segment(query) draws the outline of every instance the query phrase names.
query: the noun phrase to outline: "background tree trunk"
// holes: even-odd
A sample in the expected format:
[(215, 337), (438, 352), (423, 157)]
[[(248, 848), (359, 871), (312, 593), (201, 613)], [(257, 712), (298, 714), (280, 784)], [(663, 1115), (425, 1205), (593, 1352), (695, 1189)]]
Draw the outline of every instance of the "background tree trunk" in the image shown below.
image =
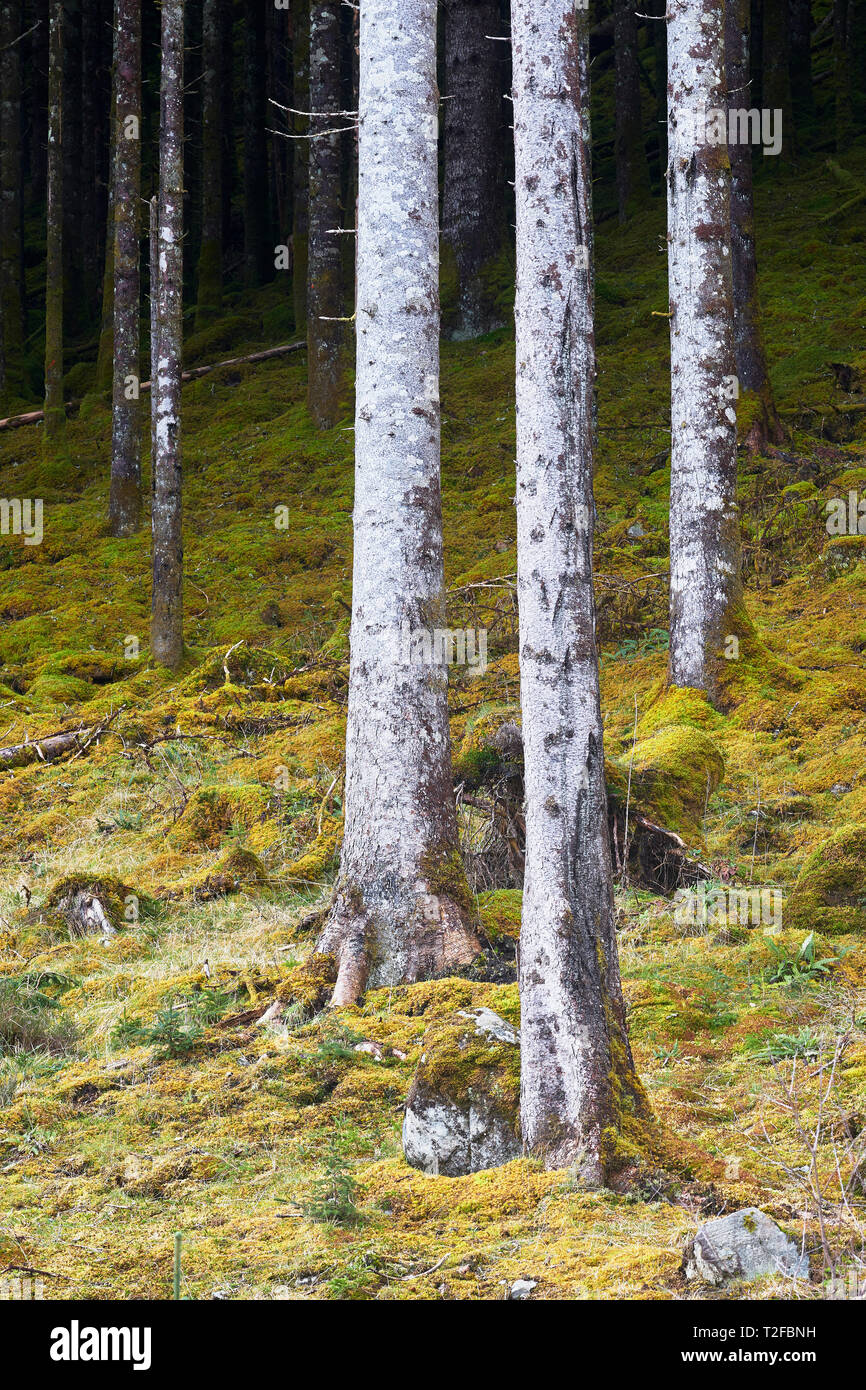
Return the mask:
[(202, 118), (201, 241), (198, 264), (197, 283), (196, 329), (202, 328), (218, 314), (222, 306), (223, 274), (222, 107), (222, 97), (220, 0), (204, 0), (202, 20)]
[[(295, 333), (300, 334), (306, 330), (307, 320), (309, 210), (309, 141), (304, 139), (294, 140), (293, 184), (292, 262)], [(308, 112), (310, 108), (309, 40), (310, 8), (309, 0), (292, 0), (291, 19), (292, 33), (293, 83), (293, 99), (291, 104), (299, 111)], [(298, 134), (307, 130), (310, 124), (305, 117), (295, 115), (292, 119), (293, 133)]]
[(446, 676), (441, 664), (405, 649), (404, 633), (420, 636), (445, 623), (439, 463), (440, 441), (436, 37), (436, 0), (367, 0), (361, 13), (356, 429), (353, 594), (344, 841), (332, 912), (317, 949), (335, 954), (339, 970), (333, 1003), (353, 1002), (366, 987), (426, 978), (471, 961), (479, 946), (471, 925), (472, 904), (459, 852), (451, 769)]
[(628, 1045), (618, 965), (607, 813), (592, 575), (594, 334), (587, 21), (569, 0), (557, 0), (539, 9), (532, 0), (515, 0), (512, 7), (518, 276), (515, 314), (517, 373), (517, 511), (521, 697), (526, 781), (526, 864), (520, 949), (521, 1041), (521, 1121), (525, 1148), (553, 1167), (576, 1165), (587, 1182), (602, 1183), (615, 1160), (604, 1134), (619, 1129), (623, 1094), (631, 1096), (636, 1116), (647, 1111)]
[(20, 359), (25, 339), (25, 315), (23, 298), (22, 237), (22, 162), (20, 121), (21, 91), (21, 48), (19, 40), (24, 27), (21, 0), (8, 0), (0, 6), (0, 347), (0, 396), (6, 392), (9, 368), (13, 377), (13, 394), (21, 394), (23, 386), (20, 376)]
[(114, 247), (112, 449), (109, 519), (111, 532), (114, 537), (128, 537), (136, 532), (140, 523), (141, 459), (140, 404), (137, 392), (140, 381), (140, 300), (139, 249), (141, 161), (141, 0), (115, 0), (116, 64), (114, 123)]
[(318, 429), (331, 429), (339, 418), (340, 399), (345, 380), (345, 324), (333, 321), (343, 313), (342, 258), (341, 238), (334, 231), (342, 225), (341, 195), (341, 130), (347, 122), (337, 114), (341, 111), (340, 34), (341, 0), (313, 0), (310, 17), (310, 111), (317, 113), (310, 120), (309, 165), (309, 218), (307, 324), (308, 358), (308, 408)]
[(267, 104), (265, 43), (266, 37), (265, 0), (245, 0), (244, 21), (244, 119), (243, 142), (244, 277), (247, 287), (255, 287), (269, 279), (273, 266), (268, 197), (267, 152), (265, 128)]
[[(752, 453), (764, 448), (769, 440), (780, 444), (782, 433), (768, 373), (761, 323), (755, 244), (752, 156), (751, 146), (743, 140), (729, 145), (731, 173), (731, 236), (735, 363), (740, 392), (747, 392), (757, 399), (757, 410), (753, 411), (750, 403), (745, 403), (754, 417), (748, 428), (746, 442)], [(728, 110), (750, 109), (750, 0), (725, 0), (725, 61)]]
[(45, 394), (44, 434), (47, 441), (59, 442), (65, 435), (66, 420), (63, 392), (63, 321), (64, 299), (63, 216), (63, 158), (62, 137), (63, 81), (63, 0), (51, 0), (48, 76), (46, 263)]
[(639, 66), (637, 53), (638, 31), (635, 0), (615, 0), (614, 16), (616, 181), (619, 221), (623, 224), (636, 206), (648, 199), (650, 191), (649, 173), (644, 144)]
[(183, 661), (182, 590), (181, 387), (183, 243), (183, 142), (184, 0), (162, 0), (162, 51), (157, 315), (156, 342), (152, 365), (152, 390), (155, 394), (155, 453), (153, 461), (152, 547), (153, 557), (151, 646), (154, 659), (173, 670)]
[(811, 52), (812, 10), (812, 0), (789, 0), (790, 42), (790, 66), (792, 93), (795, 117), (798, 125), (808, 124), (814, 119), (814, 99)]
[(694, 114), (725, 109), (723, 10), (712, 0), (670, 0), (668, 25), (669, 109), (668, 219), (672, 413), (672, 447), (670, 517), (670, 681), (675, 685), (703, 689), (716, 699), (725, 636), (734, 632), (741, 595), (738, 516), (736, 506), (736, 411), (725, 389), (735, 378), (732, 306), (730, 168), (726, 144), (714, 145), (696, 139)]
[(445, 319), (445, 331), (454, 339), (467, 339), (490, 331), (497, 323), (492, 294), (483, 283), (483, 269), (501, 247), (504, 233), (500, 131), (502, 98), (499, 48), (504, 47), (490, 39), (502, 31), (497, 0), (444, 0), (444, 71), (445, 77), (442, 214), (444, 280), (455, 280), (454, 293), (449, 293)]
[(763, 69), (761, 105), (766, 108), (782, 111), (782, 144), (780, 154), (769, 161), (771, 167), (778, 165), (779, 161), (791, 161), (795, 157), (796, 147), (790, 67), (791, 52), (789, 18), (789, 0), (764, 0), (762, 33), (763, 55)]
[(833, 17), (833, 81), (835, 101), (835, 145), (838, 153), (842, 153), (850, 147), (854, 129), (852, 102), (849, 17), (852, 0), (834, 0)]

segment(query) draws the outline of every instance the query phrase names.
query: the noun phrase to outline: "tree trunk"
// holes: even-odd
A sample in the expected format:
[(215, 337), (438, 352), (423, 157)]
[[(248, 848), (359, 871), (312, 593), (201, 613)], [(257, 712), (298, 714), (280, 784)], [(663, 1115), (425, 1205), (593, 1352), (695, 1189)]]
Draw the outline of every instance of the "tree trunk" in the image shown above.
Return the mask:
[(795, 114), (798, 124), (811, 122), (814, 116), (814, 97), (811, 54), (812, 0), (789, 0), (790, 38), (790, 73)]
[(159, 198), (156, 194), (149, 201), (149, 293), (150, 315), (150, 406), (151, 428), (151, 497), (152, 505), (155, 494), (157, 448), (156, 438), (158, 391), (155, 385), (155, 370), (158, 357), (159, 323)]
[(100, 145), (105, 141), (102, 82), (102, 21), (100, 0), (91, 0), (82, 6), (81, 53), (81, 142), (77, 205), (81, 235), (83, 300), (87, 324), (95, 323), (100, 309), (100, 262), (101, 232), (98, 225), (100, 166)]
[(833, 15), (833, 65), (835, 105), (835, 144), (837, 153), (844, 153), (850, 145), (853, 137), (854, 127), (852, 104), (849, 13), (852, 0), (834, 0)]
[(308, 370), (308, 408), (318, 429), (331, 429), (339, 419), (340, 400), (345, 380), (345, 325), (335, 321), (343, 312), (342, 273), (342, 248), (335, 230), (341, 226), (341, 134), (346, 119), (340, 117), (340, 0), (313, 0), (310, 17), (310, 111), (317, 113), (310, 121), (308, 284), (307, 308)]
[(25, 319), (22, 289), (22, 170), (20, 116), (21, 94), (21, 59), (22, 7), (20, 0), (0, 4), (0, 349), (0, 396), (6, 393), (9, 367), (14, 375), (12, 394), (21, 395), (23, 391), (19, 364), (25, 337)]
[(367, 0), (361, 12), (356, 424), (353, 597), (346, 765), (345, 834), (333, 908), (317, 949), (335, 954), (339, 968), (333, 1003), (354, 1002), (366, 988), (440, 975), (473, 959), (479, 946), (472, 925), (473, 908), (459, 851), (451, 771), (446, 672), (431, 650), (432, 627), (444, 625), (444, 584), (439, 463), (440, 455), (436, 32), (436, 0)]
[[(292, 264), (295, 332), (301, 335), (306, 330), (307, 314), (309, 212), (309, 141), (305, 139), (294, 140), (293, 185)], [(293, 106), (300, 111), (310, 111), (309, 33), (310, 17), (309, 0), (292, 0), (291, 19), (292, 33), (293, 81)], [(299, 134), (309, 129), (306, 118), (295, 115), (292, 119), (293, 133)]]
[(696, 135), (695, 113), (725, 110), (723, 10), (712, 0), (670, 0), (668, 25), (669, 93), (668, 223), (672, 402), (672, 448), (670, 514), (670, 680), (674, 685), (701, 689), (717, 699), (725, 636), (737, 631), (735, 624), (741, 600), (739, 525), (736, 503), (736, 414), (730, 388), (735, 380), (732, 297), (730, 167), (726, 142), (713, 145)]
[(796, 154), (790, 64), (789, 0), (763, 0), (762, 54), (763, 58), (762, 106), (772, 111), (781, 111), (782, 146), (780, 154), (769, 161), (771, 166), (792, 160)]
[[(764, 449), (769, 440), (779, 444), (783, 437), (768, 373), (762, 332), (756, 263), (751, 145), (745, 140), (735, 140), (728, 148), (731, 170), (731, 236), (735, 363), (740, 393), (749, 392), (752, 400), (744, 403), (750, 417), (745, 441), (752, 454)], [(748, 110), (750, 106), (750, 0), (725, 0), (725, 61), (728, 111)]]
[(83, 143), (82, 98), (82, 18), (80, 5), (64, 3), (63, 68), (63, 142), (62, 156), (64, 169), (63, 199), (64, 213), (63, 244), (64, 270), (64, 314), (69, 341), (73, 341), (89, 329), (85, 287), (84, 252), (80, 189)]
[(521, 1119), (524, 1147), (551, 1167), (575, 1165), (590, 1184), (603, 1183), (616, 1163), (616, 1138), (627, 1106), (637, 1119), (648, 1111), (631, 1059), (619, 976), (606, 798), (592, 574), (594, 333), (587, 19), (567, 0), (555, 0), (539, 9), (532, 0), (513, 0), (512, 17), (517, 233), (516, 341), (518, 582), (521, 693), (526, 781), (526, 863), (520, 948), (521, 1042)]
[(201, 243), (199, 255), (197, 283), (196, 329), (200, 329), (217, 316), (222, 307), (223, 261), (222, 123), (221, 118), (222, 105), (220, 0), (204, 0), (202, 22), (202, 116)]
[(221, 0), (219, 11), (220, 21), (221, 46), (222, 160), (222, 205), (223, 211), (222, 242), (225, 255), (232, 243), (232, 218), (233, 194), (237, 184), (237, 166), (234, 122), (235, 100), (234, 32), (235, 20), (233, 0)]
[(258, 286), (268, 279), (273, 265), (269, 215), (265, 116), (267, 107), (265, 41), (266, 32), (265, 0), (245, 0), (244, 25), (244, 217), (244, 276), (247, 287)]
[(500, 133), (502, 100), (499, 45), (490, 38), (502, 32), (497, 0), (444, 0), (444, 68), (445, 76), (443, 197), (442, 204), (443, 260), (447, 280), (453, 280), (455, 289), (446, 296), (445, 330), (452, 339), (468, 339), (490, 331), (497, 323), (493, 295), (484, 285), (483, 270), (500, 248), (505, 233), (500, 165), (501, 146)]
[(158, 240), (158, 276), (156, 342), (152, 365), (155, 424), (155, 454), (152, 466), (154, 479), (152, 512), (153, 556), (151, 645), (154, 659), (173, 670), (183, 661), (182, 590), (181, 395), (183, 201), (183, 80), (184, 0), (162, 0), (162, 55)]
[(616, 180), (619, 220), (623, 224), (638, 205), (648, 200), (650, 190), (649, 173), (644, 146), (639, 65), (637, 55), (638, 31), (635, 0), (615, 0), (614, 19), (615, 86), (615, 128)]
[(140, 332), (139, 213), (141, 170), (141, 0), (115, 0), (116, 64), (114, 126), (114, 246), (112, 448), (109, 518), (112, 536), (129, 537), (139, 529), (141, 491), (140, 376)]
[(63, 390), (63, 318), (64, 296), (63, 229), (63, 160), (62, 137), (63, 77), (63, 0), (51, 0), (50, 15), (48, 82), (46, 261), (45, 394), (44, 432), (47, 441), (59, 442), (64, 438), (66, 423)]

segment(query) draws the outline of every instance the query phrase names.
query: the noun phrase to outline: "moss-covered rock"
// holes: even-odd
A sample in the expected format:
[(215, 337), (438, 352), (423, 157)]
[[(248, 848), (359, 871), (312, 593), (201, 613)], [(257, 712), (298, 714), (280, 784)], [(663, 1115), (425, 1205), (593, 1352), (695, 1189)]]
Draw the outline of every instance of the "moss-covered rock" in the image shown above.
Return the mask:
[(218, 848), (224, 836), (235, 826), (248, 830), (260, 823), (266, 816), (271, 797), (269, 790), (257, 784), (241, 784), (201, 788), (194, 793), (170, 834), (170, 840), (175, 845), (192, 847), (196, 845), (212, 848)]
[(785, 909), (785, 926), (834, 933), (866, 930), (866, 823), (861, 822), (843, 828), (819, 845), (805, 861)]
[(691, 725), (676, 724), (664, 727), (635, 745), (633, 752), (620, 758), (620, 767), (626, 769), (631, 761), (632, 779), (631, 798), (633, 804), (665, 828), (674, 831), (692, 843), (701, 841), (701, 822), (708, 798), (724, 778), (725, 756), (713, 738), (702, 729)]
[(518, 1114), (520, 1079), (519, 1032), (490, 1008), (460, 1011), (453, 1019), (433, 1024), (424, 1037), (424, 1048), (408, 1098), (403, 1127), (403, 1151), (409, 1164), (430, 1173), (452, 1177), (496, 1167), (520, 1155), (521, 1149)]

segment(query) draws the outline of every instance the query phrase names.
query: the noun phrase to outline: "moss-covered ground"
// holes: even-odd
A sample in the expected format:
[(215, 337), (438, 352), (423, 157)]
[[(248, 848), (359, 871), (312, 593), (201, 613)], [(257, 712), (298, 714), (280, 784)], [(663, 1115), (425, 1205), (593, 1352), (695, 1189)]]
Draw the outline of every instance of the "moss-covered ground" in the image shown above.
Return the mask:
[[(351, 413), (330, 434), (316, 435), (306, 414), (304, 355), (218, 371), (184, 387), (187, 663), (177, 676), (149, 664), (149, 535), (120, 543), (106, 534), (110, 418), (97, 402), (69, 422), (67, 451), (47, 458), (38, 427), (0, 433), (0, 493), (45, 499), (44, 542), (0, 541), (0, 746), (80, 725), (104, 730), (81, 754), (0, 773), (0, 1262), (48, 1270), (47, 1296), (170, 1297), (173, 1232), (183, 1231), (183, 1293), (192, 1298), (501, 1298), (516, 1277), (537, 1280), (535, 1298), (669, 1298), (683, 1295), (680, 1250), (702, 1214), (757, 1204), (808, 1240), (816, 1283), (798, 1296), (822, 1297), (817, 1189), (824, 1195), (833, 1257), (856, 1248), (857, 1184), (838, 1225), (838, 1196), (866, 1110), (866, 849), (850, 828), (866, 825), (866, 539), (828, 537), (824, 502), (866, 488), (866, 395), (838, 390), (832, 361), (866, 372), (863, 209), (825, 221), (840, 203), (834, 175), (817, 159), (757, 190), (762, 291), (773, 380), (790, 441), (767, 458), (740, 458), (748, 612), (721, 713), (687, 692), (665, 691), (669, 391), (663, 218), (658, 204), (622, 230), (605, 221), (598, 233), (599, 444), (596, 555), (607, 755), (713, 870), (717, 886), (778, 889), (782, 920), (682, 924), (671, 901), (629, 888), (620, 894), (621, 958), (636, 1060), (657, 1116), (676, 1138), (692, 1174), (678, 1188), (593, 1193), (526, 1160), (463, 1179), (429, 1178), (407, 1167), (400, 1154), (401, 1113), (427, 1029), (462, 1008), (486, 1006), (518, 1022), (517, 985), (456, 978), (371, 994), (361, 1009), (321, 1012), (322, 985), (302, 971), (313, 939), (305, 918), (327, 893), (339, 848), (351, 546)], [(488, 628), (488, 671), (451, 682), (454, 748), (470, 751), (516, 707), (513, 336), (505, 329), (479, 342), (443, 347), (443, 488), (451, 626)], [(286, 341), (283, 285), (270, 286), (193, 347), (199, 359)], [(122, 921), (116, 936), (71, 938), (55, 905), (67, 879), (103, 884)], [(519, 892), (482, 894), (481, 913), (494, 947), (518, 932)], [(281, 1027), (262, 1027), (259, 1014), (278, 997), (285, 1008)], [(791, 1291), (770, 1280), (745, 1295), (770, 1298)], [(862, 183), (866, 151), (845, 162)]]

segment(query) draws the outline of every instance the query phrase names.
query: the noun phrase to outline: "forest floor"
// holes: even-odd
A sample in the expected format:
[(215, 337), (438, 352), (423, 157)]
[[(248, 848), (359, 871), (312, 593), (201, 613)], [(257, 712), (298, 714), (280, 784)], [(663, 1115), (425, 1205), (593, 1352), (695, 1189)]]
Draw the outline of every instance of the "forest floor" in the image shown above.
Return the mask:
[[(866, 491), (866, 232), (861, 207), (833, 217), (846, 194), (822, 160), (758, 185), (758, 241), (771, 372), (790, 441), (764, 459), (740, 458), (747, 604), (756, 625), (732, 663), (724, 713), (665, 690), (669, 391), (663, 210), (658, 204), (623, 230), (608, 222), (598, 230), (599, 447), (597, 565), (607, 759), (655, 793), (654, 808), (712, 871), (716, 885), (779, 890), (783, 909), (749, 924), (677, 922), (672, 899), (631, 888), (619, 894), (621, 960), (635, 1056), (658, 1119), (675, 1137), (693, 1176), (678, 1188), (591, 1192), (525, 1159), (465, 1178), (429, 1177), (407, 1166), (400, 1150), (402, 1110), (429, 1025), (481, 1004), (518, 1023), (520, 1001), (507, 969), (520, 915), (517, 889), (480, 894), (481, 917), (504, 962), (503, 983), (461, 977), (371, 993), (362, 1008), (320, 1012), (321, 993), (302, 968), (314, 940), (303, 919), (327, 894), (339, 847), (351, 550), (352, 418), (318, 436), (305, 413), (305, 355), (218, 371), (183, 388), (187, 662), (178, 676), (148, 665), (149, 534), (121, 543), (106, 534), (110, 415), (94, 401), (69, 421), (67, 450), (46, 459), (40, 427), (0, 434), (0, 494), (45, 499), (43, 543), (0, 542), (0, 746), (111, 720), (85, 752), (0, 772), (0, 1133), (0, 1266), (45, 1270), (46, 1297), (171, 1297), (173, 1233), (183, 1231), (183, 1295), (192, 1298), (504, 1298), (515, 1278), (536, 1280), (533, 1298), (689, 1298), (680, 1268), (683, 1244), (705, 1214), (755, 1204), (773, 1215), (811, 1251), (812, 1283), (769, 1280), (718, 1296), (823, 1298), (832, 1264), (843, 1271), (862, 1253), (862, 1185), (851, 1181), (866, 1101), (866, 538), (827, 535), (825, 501)], [(488, 668), (482, 676), (458, 671), (450, 689), (457, 762), (517, 710), (514, 487), (513, 333), (506, 327), (481, 341), (442, 348), (444, 532), (451, 625), (488, 628)], [(188, 365), (290, 340), (281, 283), (239, 303), (192, 348)], [(71, 938), (58, 906), (69, 887), (96, 884), (122, 920), (115, 936)], [(257, 1016), (277, 997), (288, 1005), (283, 1028), (263, 1028)], [(863, 185), (866, 155), (861, 149), (844, 166)]]

